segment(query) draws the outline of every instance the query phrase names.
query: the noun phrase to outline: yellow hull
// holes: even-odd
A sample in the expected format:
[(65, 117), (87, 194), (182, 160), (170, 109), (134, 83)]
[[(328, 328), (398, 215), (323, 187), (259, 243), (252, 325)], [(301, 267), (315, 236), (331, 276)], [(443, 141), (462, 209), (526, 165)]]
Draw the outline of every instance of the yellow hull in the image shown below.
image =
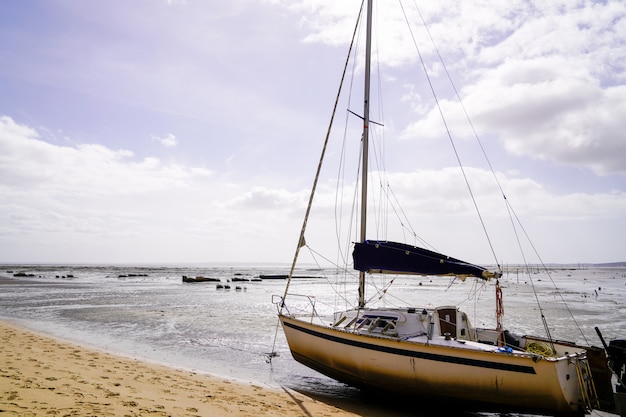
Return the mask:
[(368, 335), (310, 323), (281, 314), (280, 318), (293, 358), (307, 366), (340, 381), (356, 386), (380, 389), (414, 397), (434, 397), (475, 404), (480, 403), (510, 409), (582, 415), (584, 411), (581, 398), (581, 389), (577, 377), (576, 354), (561, 358), (545, 358), (534, 355), (488, 351), (409, 341), (401, 339)]

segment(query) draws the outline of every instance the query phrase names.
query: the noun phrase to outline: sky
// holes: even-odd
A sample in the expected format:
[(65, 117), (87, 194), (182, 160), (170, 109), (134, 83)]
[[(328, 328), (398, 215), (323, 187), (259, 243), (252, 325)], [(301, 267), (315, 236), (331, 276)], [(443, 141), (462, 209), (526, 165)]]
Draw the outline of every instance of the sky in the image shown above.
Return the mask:
[[(291, 263), (360, 4), (357, 0), (153, 0), (90, 2), (74, 0), (27, 0), (0, 4), (0, 263)], [(477, 263), (503, 263), (523, 261), (502, 196), (503, 192), (527, 236), (543, 262), (626, 262), (626, 4), (622, 1), (423, 1), (387, 2), (376, 8), (373, 77), (372, 119), (385, 125), (375, 134), (385, 158), (371, 164), (382, 169), (415, 233), (446, 254)], [(346, 112), (362, 113), (362, 60), (348, 70), (346, 91), (352, 85), (353, 99), (342, 98), (337, 115), (339, 138), (358, 149), (360, 120)], [(445, 126), (458, 151), (494, 247), (485, 246), (480, 223), (470, 223), (469, 216), (474, 213)], [(321, 218), (331, 216), (337, 170), (327, 169), (319, 180)], [(324, 227), (321, 220), (305, 235), (311, 244), (334, 238), (335, 226)], [(493, 168), (493, 174), (476, 148), (463, 108), (468, 115)], [(329, 161), (338, 160), (341, 147), (329, 149)], [(374, 226), (371, 238), (382, 238), (381, 227)], [(422, 74), (421, 55), (431, 81)], [(489, 183), (496, 176), (503, 191)], [(464, 105), (455, 104), (457, 94)]]

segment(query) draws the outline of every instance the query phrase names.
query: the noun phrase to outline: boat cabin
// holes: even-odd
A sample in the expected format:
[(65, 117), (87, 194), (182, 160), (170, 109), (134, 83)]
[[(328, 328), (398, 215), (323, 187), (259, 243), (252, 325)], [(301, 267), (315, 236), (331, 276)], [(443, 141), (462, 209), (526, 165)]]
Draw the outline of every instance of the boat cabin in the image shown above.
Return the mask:
[(467, 314), (461, 311), (456, 306), (442, 306), (434, 308), (384, 309), (370, 309), (365, 312), (353, 310), (336, 314), (332, 327), (364, 334), (369, 334), (407, 339), (415, 337), (425, 336), (429, 339), (436, 337), (443, 337), (447, 339), (476, 341), (476, 329), (472, 327)]
[(423, 308), (405, 308), (352, 310), (335, 314), (334, 321), (331, 327), (340, 330), (362, 334), (430, 344), (443, 344), (470, 349), (494, 351), (502, 349), (513, 350), (549, 357), (558, 357), (570, 355), (583, 349), (568, 342), (551, 343), (546, 339), (524, 336), (517, 336), (507, 331), (499, 331), (495, 329), (477, 328), (472, 326), (466, 313), (460, 310), (455, 305)]

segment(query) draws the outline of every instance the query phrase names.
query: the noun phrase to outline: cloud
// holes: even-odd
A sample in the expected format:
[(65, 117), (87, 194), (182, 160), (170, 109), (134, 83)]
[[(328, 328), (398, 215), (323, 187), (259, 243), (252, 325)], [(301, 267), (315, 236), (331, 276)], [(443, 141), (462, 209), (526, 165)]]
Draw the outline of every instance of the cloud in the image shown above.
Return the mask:
[(299, 210), (303, 209), (305, 200), (299, 195), (291, 193), (285, 190), (271, 189), (260, 186), (255, 186), (250, 190), (225, 203), (230, 207), (242, 209), (269, 210), (275, 212), (281, 212), (295, 208)]
[[(626, 142), (623, 134), (626, 130), (626, 120), (622, 116), (626, 111), (626, 86), (601, 87), (598, 81), (583, 70), (571, 70), (577, 67), (573, 62), (557, 57), (549, 57), (522, 61), (511, 59), (496, 68), (485, 72), (480, 81), (464, 89), (464, 103), (480, 136), (494, 136), (499, 138), (506, 150), (513, 154), (586, 168), (600, 175), (626, 172)], [(402, 136), (407, 138), (440, 136), (442, 122), (437, 109), (431, 109), (425, 117), (409, 125)], [(444, 99), (441, 104), (451, 130), (463, 137), (469, 137), (470, 133), (464, 114), (458, 104)]]
[(176, 147), (178, 144), (178, 140), (175, 135), (171, 134), (173, 133), (169, 133), (164, 137), (160, 137), (156, 135), (151, 135), (152, 140), (153, 140), (159, 143), (163, 146), (168, 148), (172, 147)]
[(137, 161), (132, 151), (124, 149), (114, 150), (100, 144), (80, 144), (73, 146), (60, 146), (51, 144), (39, 139), (39, 134), (32, 129), (15, 123), (11, 118), (5, 116), (0, 119), (0, 167), (1, 183), (18, 193), (21, 187), (37, 191), (37, 195), (65, 195), (91, 197), (116, 196), (138, 194), (160, 191), (173, 187), (186, 187), (194, 178), (211, 176), (211, 170), (189, 168), (175, 163), (164, 164), (157, 158), (151, 156)]
[[(268, 253), (241, 256), (242, 245), (249, 245), (264, 239), (279, 250), (273, 260), (288, 258), (292, 250), (281, 246), (281, 241), (291, 241), (297, 227), (292, 225), (292, 221), (300, 222), (301, 194), (242, 183), (233, 184), (228, 181), (229, 173), (218, 174), (207, 168), (171, 162), (166, 163), (153, 156), (138, 159), (133, 151), (123, 149), (115, 150), (99, 144), (81, 144), (63, 146), (47, 143), (38, 131), (5, 116), (0, 119), (0, 261), (71, 262), (110, 262), (166, 261), (179, 262), (245, 260), (265, 260)], [(283, 231), (287, 226), (291, 233)]]
[[(619, 2), (580, 5), (572, 4), (561, 7), (510, 3), (507, 13), (514, 13), (510, 25), (489, 27), (489, 12), (483, 22), (475, 22), (475, 34), (484, 41), (463, 48), (468, 52), (466, 59), (451, 62), (449, 70), (460, 77), (454, 81), (462, 87), (460, 92), (465, 107), (480, 136), (497, 137), (510, 154), (587, 169), (600, 176), (626, 173), (626, 160), (620, 156), (626, 153), (626, 144), (623, 133), (626, 129), (626, 120), (622, 116), (626, 110), (626, 70), (624, 64), (626, 57), (626, 6)], [(402, 134), (404, 139), (420, 137), (434, 138), (441, 137), (442, 127), (441, 117), (433, 102), (414, 93), (415, 87), (409, 84), (405, 98), (414, 110), (416, 120), (408, 125)], [(438, 99), (447, 123), (455, 138), (472, 136), (464, 113), (451, 93), (442, 91)], [(439, 74), (433, 73), (436, 88)]]
[[(603, 193), (583, 193), (579, 192), (560, 194), (552, 193), (536, 180), (500, 172), (495, 174), (485, 169), (466, 167), (465, 172), (480, 210), (488, 217), (507, 217), (504, 195), (520, 216), (535, 218), (563, 218), (592, 220), (599, 217), (619, 218), (626, 209), (626, 193), (618, 191)], [(408, 172), (387, 173), (386, 181), (391, 184), (395, 197), (403, 203), (403, 208), (409, 212), (416, 213), (429, 218), (461, 215), (468, 216), (475, 214), (475, 209), (465, 183), (464, 176), (458, 168), (451, 168), (419, 170)], [(502, 190), (496, 184), (494, 175), (496, 175)]]
[(500, 41), (481, 49), (477, 57), (479, 61), (489, 64), (491, 68), (471, 71), (472, 82), (463, 89), (464, 100), (481, 132), (498, 136), (510, 153), (589, 169), (598, 175), (626, 174), (626, 161), (618, 155), (626, 153), (626, 143), (623, 139), (626, 121), (621, 115), (626, 111), (626, 68), (624, 64), (626, 57), (626, 4), (619, 2), (586, 4), (569, 4), (563, 7), (555, 7), (549, 4), (536, 5), (536, 9), (529, 9), (523, 20), (518, 21), (514, 31)]
[[(164, 164), (156, 157), (148, 157), (137, 161), (132, 151), (122, 149), (114, 150), (98, 144), (80, 144), (72, 146), (58, 146), (43, 141), (34, 129), (19, 124), (5, 116), (0, 119), (0, 187), (5, 201), (12, 201), (13, 205), (3, 207), (16, 214), (18, 221), (12, 224), (23, 230), (52, 227), (57, 228), (64, 224), (76, 230), (80, 224), (92, 224), (95, 230), (103, 230), (99, 221), (90, 222), (89, 218), (102, 217), (108, 211), (113, 218), (118, 211), (120, 219), (125, 218), (124, 222), (133, 217), (145, 214), (150, 209), (141, 205), (124, 205), (130, 202), (137, 203), (143, 198), (148, 200), (154, 196), (193, 188), (201, 181), (212, 177), (212, 171), (203, 168), (189, 167), (174, 163)], [(34, 219), (39, 212), (39, 220), (30, 226), (26, 225), (29, 219)], [(14, 212), (18, 204), (21, 208)]]
[[(254, 182), (229, 183), (227, 174), (217, 174), (205, 168), (163, 162), (153, 156), (138, 160), (131, 150), (114, 150), (101, 145), (87, 144), (60, 146), (46, 143), (37, 131), (6, 116), (0, 119), (0, 251), (5, 261), (137, 262), (142, 261), (264, 261), (289, 262), (301, 224), (308, 199), (308, 189), (286, 189), (289, 180), (269, 186), (270, 180), (257, 177)], [(372, 205), (372, 215), (381, 207), (392, 213), (406, 213), (417, 235), (455, 256), (489, 262), (479, 244), (466, 245), (482, 233), (477, 222), (472, 223), (474, 208), (463, 186), (463, 179), (458, 169), (445, 168), (404, 172), (388, 172), (379, 184), (390, 184), (391, 190), (373, 191), (371, 195), (379, 200)], [(586, 258), (582, 252), (588, 244), (619, 249), (621, 234), (615, 224), (623, 223), (626, 201), (625, 192), (554, 194), (534, 179), (498, 173), (498, 178), (519, 216), (530, 221), (529, 229), (538, 233), (540, 240), (548, 230), (552, 240), (555, 234), (569, 243), (555, 246), (549, 259), (568, 261)], [(329, 242), (336, 241), (335, 234), (351, 230), (340, 218), (349, 218), (355, 193), (348, 185), (342, 196), (335, 194), (334, 180), (320, 183), (306, 238), (313, 248), (325, 252)], [(508, 224), (502, 198), (490, 172), (468, 167), (467, 172), (479, 205), (497, 239)], [(598, 229), (587, 233), (585, 242), (577, 241), (573, 235), (579, 230), (589, 230), (591, 224), (599, 224)], [(391, 207), (379, 197), (386, 193), (403, 206)], [(402, 237), (403, 230), (385, 226), (391, 237)], [(347, 204), (343, 211), (333, 207), (336, 200)], [(616, 249), (603, 251), (609, 256), (619, 256)], [(379, 226), (372, 227), (372, 237), (383, 230)]]
[(626, 143), (623, 139), (623, 133), (626, 129), (626, 120), (620, 116), (626, 109), (626, 86), (601, 88), (597, 81), (582, 71), (572, 71), (576, 64), (556, 57), (522, 61), (510, 60), (487, 74), (480, 83), (467, 89), (466, 103), (474, 110), (474, 119), (485, 133), (498, 134), (510, 153), (586, 167), (601, 175), (626, 172), (626, 161), (618, 155), (626, 153)]

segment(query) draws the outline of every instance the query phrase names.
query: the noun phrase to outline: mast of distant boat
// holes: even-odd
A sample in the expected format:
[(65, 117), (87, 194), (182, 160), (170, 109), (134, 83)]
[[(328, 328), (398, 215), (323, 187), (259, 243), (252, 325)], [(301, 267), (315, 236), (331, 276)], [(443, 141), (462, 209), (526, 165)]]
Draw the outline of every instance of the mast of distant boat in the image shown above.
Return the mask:
[[(369, 111), (370, 87), (371, 48), (372, 16), (372, 6), (373, 0), (368, 0), (367, 6), (366, 23), (366, 37), (364, 91), (363, 133), (362, 136), (362, 175), (360, 233), (360, 241), (364, 243), (366, 239), (367, 207), (368, 167), (368, 155)], [(365, 272), (359, 271), (359, 278), (358, 298), (359, 308), (365, 307)]]

